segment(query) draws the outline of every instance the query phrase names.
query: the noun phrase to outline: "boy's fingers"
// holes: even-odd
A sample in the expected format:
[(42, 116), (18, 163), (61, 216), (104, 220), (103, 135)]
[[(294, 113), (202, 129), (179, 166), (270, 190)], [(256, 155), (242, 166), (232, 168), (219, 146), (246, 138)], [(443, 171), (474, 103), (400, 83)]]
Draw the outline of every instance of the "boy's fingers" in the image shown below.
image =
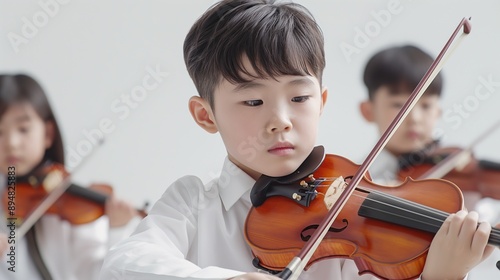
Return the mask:
[(451, 223), (451, 222), (453, 218), (456, 214), (450, 214), (445, 220), (438, 231), (439, 232), (437, 233), (442, 232), (447, 235), (449, 231)]
[[(488, 252), (484, 250), (487, 244), (491, 231), (491, 225), (487, 222), (481, 222), (477, 228), (472, 239), (471, 250), (475, 253)], [(492, 249), (487, 249), (490, 250)]]
[(451, 219), (451, 223), (448, 232), (448, 234), (454, 237), (458, 237), (460, 233), (462, 226), (463, 221), (464, 219), (467, 215), (467, 211), (463, 210), (459, 210)]
[[(478, 226), (478, 222), (479, 216), (477, 212), (473, 211), (471, 212), (470, 212), (464, 217), (461, 229), (459, 234), (460, 238), (466, 241), (467, 240), (472, 240), (476, 232)], [(471, 243), (470, 247), (471, 245), (472, 247), (472, 241)]]

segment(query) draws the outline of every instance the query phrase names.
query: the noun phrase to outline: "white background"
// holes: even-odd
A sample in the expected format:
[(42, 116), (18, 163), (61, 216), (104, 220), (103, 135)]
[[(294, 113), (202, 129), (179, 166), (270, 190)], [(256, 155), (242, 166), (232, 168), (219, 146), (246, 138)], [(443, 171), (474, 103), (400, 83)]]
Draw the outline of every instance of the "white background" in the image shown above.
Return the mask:
[[(187, 109), (188, 97), (197, 94), (184, 66), (182, 48), (184, 38), (192, 24), (214, 1), (131, 1), (69, 1), (54, 6), (55, 0), (21, 1), (0, 0), (0, 71), (5, 73), (24, 72), (34, 76), (46, 90), (62, 130), (69, 163), (76, 165), (77, 149), (93, 147), (96, 152), (74, 173), (74, 180), (80, 183), (107, 182), (113, 185), (118, 195), (131, 201), (139, 207), (146, 201), (154, 202), (175, 179), (187, 174), (194, 174), (206, 181), (217, 174), (226, 153), (218, 135), (207, 134), (192, 121)], [(326, 41), (327, 67), (324, 74), (324, 84), (329, 88), (330, 96), (322, 120), (318, 144), (324, 145), (329, 153), (339, 154), (360, 163), (378, 138), (376, 128), (361, 119), (357, 105), (367, 96), (360, 77), (367, 58), (380, 49), (396, 44), (412, 43), (436, 56), (463, 17), (472, 17), (472, 33), (463, 40), (443, 69), (445, 85), (442, 103), (443, 111), (456, 120), (443, 119), (437, 128), (444, 133), (443, 144), (466, 146), (499, 119), (500, 89), (500, 16), (500, 2), (495, 0), (481, 1), (333, 1), (303, 0), (298, 2), (310, 9), (322, 28)], [(149, 74), (148, 69), (159, 69), (169, 77), (160, 77), (155, 89), (149, 90), (131, 107), (122, 101), (122, 96), (130, 96)], [(474, 150), (477, 157), (500, 161), (500, 130), (479, 144)], [(97, 131), (104, 120), (113, 130), (104, 132), (105, 144), (98, 148), (90, 144), (84, 132)], [(494, 81), (488, 92), (482, 87), (483, 100), (474, 94), (482, 79)], [(349, 56), (341, 51), (342, 44), (357, 48), (357, 52)], [(461, 116), (453, 109), (462, 105), (467, 115)], [(368, 39), (361, 44), (361, 32)]]

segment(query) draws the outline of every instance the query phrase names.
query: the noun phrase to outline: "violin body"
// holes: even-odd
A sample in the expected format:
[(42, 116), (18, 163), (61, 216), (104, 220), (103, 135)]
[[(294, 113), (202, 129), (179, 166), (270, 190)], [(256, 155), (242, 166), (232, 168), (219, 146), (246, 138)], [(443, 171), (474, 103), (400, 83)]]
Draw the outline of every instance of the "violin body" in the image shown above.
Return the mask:
[[(362, 215), (384, 215), (384, 211), (394, 213), (399, 208), (383, 210), (387, 203), (372, 196), (377, 192), (382, 198), (387, 194), (397, 200), (404, 199), (448, 213), (453, 213), (463, 208), (463, 197), (459, 188), (451, 182), (440, 180), (429, 180), (415, 181), (408, 179), (398, 186), (386, 187), (372, 183), (366, 175), (340, 212), (329, 231), (323, 239), (321, 245), (316, 250), (306, 268), (318, 261), (332, 257), (349, 258), (354, 260), (361, 274), (370, 273), (384, 279), (416, 279), (422, 272), (430, 244), (441, 223), (436, 224), (429, 232), (410, 228), (414, 223), (412, 219), (400, 222), (405, 226), (360, 216), (360, 212), (366, 212)], [(347, 159), (336, 155), (326, 155), (325, 159), (313, 174), (317, 181), (326, 180), (318, 185), (316, 198), (306, 207), (295, 202), (289, 198), (278, 196), (269, 197), (262, 206), (251, 208), (245, 224), (245, 237), (260, 265), (268, 270), (279, 271), (284, 269), (301, 249), (318, 224), (324, 219), (329, 209), (323, 201), (329, 191), (331, 178), (352, 176), (356, 172), (359, 166)], [(383, 209), (379, 214), (370, 213), (373, 205), (363, 205), (368, 202), (378, 204), (375, 208)], [(398, 219), (396, 216), (388, 219)]]
[[(500, 199), (500, 164), (497, 164), (477, 159), (470, 153), (463, 153), (467, 156), (457, 161), (456, 167), (452, 169), (444, 175), (439, 178), (453, 182), (464, 192), (476, 192), (485, 197)], [(433, 149), (417, 157), (414, 157), (413, 162), (411, 158), (407, 159), (407, 164), (398, 171), (398, 178), (402, 181), (408, 177), (419, 179), (425, 176), (428, 171), (443, 163), (446, 158), (456, 153), (461, 153), (463, 149), (456, 147), (445, 147)]]

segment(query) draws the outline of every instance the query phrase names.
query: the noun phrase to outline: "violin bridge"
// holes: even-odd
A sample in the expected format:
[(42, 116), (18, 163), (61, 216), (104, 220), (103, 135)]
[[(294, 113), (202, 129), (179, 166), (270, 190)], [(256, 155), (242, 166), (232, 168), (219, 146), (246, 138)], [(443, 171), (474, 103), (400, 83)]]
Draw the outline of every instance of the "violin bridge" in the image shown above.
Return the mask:
[(64, 178), (62, 171), (56, 170), (54, 171), (53, 171), (48, 174), (47, 175), (43, 182), (43, 185), (46, 191), (49, 193), (53, 190), (58, 186), (60, 185)]
[(325, 193), (324, 202), (327, 209), (330, 210), (331, 208), (338, 199), (343, 190), (345, 189), (347, 185), (342, 176), (336, 178), (332, 184), (330, 185), (328, 189)]
[(457, 163), (455, 166), (455, 168), (457, 171), (461, 171), (462, 170), (469, 164), (472, 159), (472, 155), (469, 151), (465, 151), (467, 152), (464, 152), (460, 155), (459, 156)]

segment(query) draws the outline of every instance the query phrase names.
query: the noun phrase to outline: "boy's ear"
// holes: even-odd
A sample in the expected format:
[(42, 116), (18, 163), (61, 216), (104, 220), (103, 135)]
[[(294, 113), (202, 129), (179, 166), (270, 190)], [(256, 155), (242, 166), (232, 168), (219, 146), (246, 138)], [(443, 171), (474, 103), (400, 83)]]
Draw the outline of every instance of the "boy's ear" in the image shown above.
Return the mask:
[(323, 111), (323, 109), (327, 101), (328, 97), (328, 90), (325, 86), (322, 90), (321, 98), (322, 100), (320, 111), (320, 115)]
[(192, 96), (189, 100), (188, 107), (189, 105), (189, 110), (195, 122), (201, 127), (205, 130), (210, 133), (214, 133), (218, 132), (218, 130), (213, 113), (210, 106), (207, 101), (202, 98), (198, 96)]
[(44, 145), (46, 149), (50, 148), (52, 145), (54, 141), (55, 135), (55, 126), (53, 122), (51, 121), (46, 121), (45, 124), (45, 132)]
[(365, 120), (369, 122), (373, 122), (374, 121), (373, 110), (373, 103), (369, 100), (368, 100), (360, 103), (360, 111)]

